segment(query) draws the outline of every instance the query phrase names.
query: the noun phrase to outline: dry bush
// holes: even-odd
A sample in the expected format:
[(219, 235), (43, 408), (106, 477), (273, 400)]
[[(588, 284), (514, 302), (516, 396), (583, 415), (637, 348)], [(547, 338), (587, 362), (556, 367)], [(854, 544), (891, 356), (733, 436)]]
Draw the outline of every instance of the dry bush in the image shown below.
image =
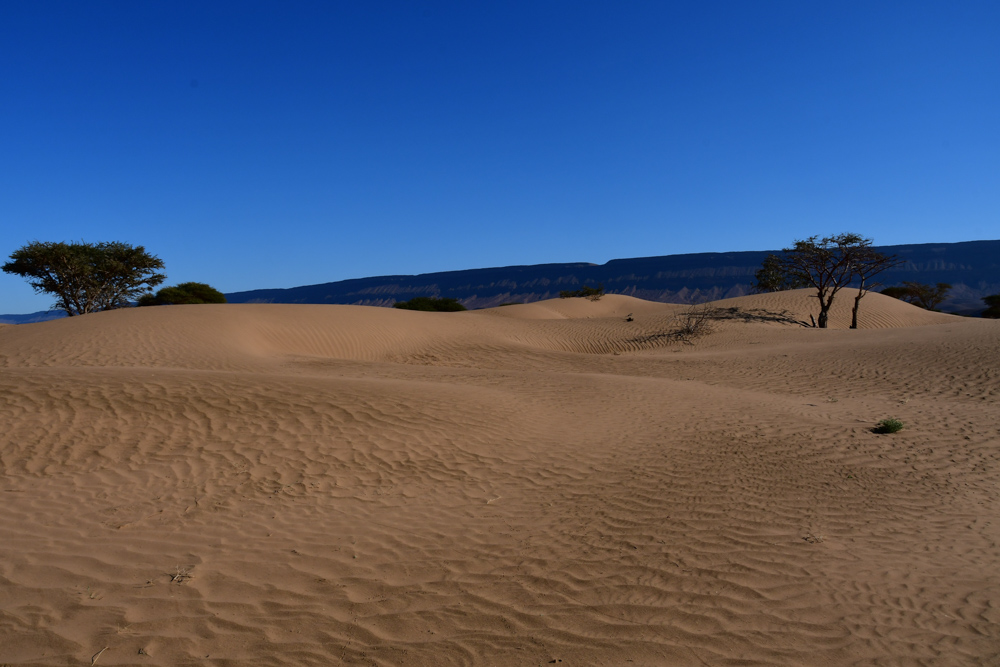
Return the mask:
[(674, 338), (688, 344), (692, 344), (692, 340), (708, 334), (713, 330), (712, 320), (716, 318), (716, 309), (703, 304), (692, 306), (680, 316), (680, 326), (672, 332)]
[(806, 323), (797, 319), (786, 310), (774, 311), (763, 309), (743, 309), (736, 307), (714, 307), (707, 304), (700, 304), (692, 306), (675, 318), (675, 325), (668, 331), (644, 335), (630, 340), (630, 342), (644, 344), (658, 341), (677, 342), (692, 345), (694, 340), (714, 332), (714, 321), (729, 320), (739, 320), (747, 323), (756, 322), (770, 322), (803, 326), (810, 326)]
[(789, 324), (796, 324), (806, 327), (811, 326), (807, 322), (797, 319), (786, 309), (775, 311), (759, 308), (745, 309), (733, 306), (726, 308), (712, 308), (711, 319), (716, 320), (741, 320), (748, 323), (753, 322), (771, 322)]
[(712, 323), (718, 309), (711, 308), (703, 304), (693, 306), (677, 317), (675, 326), (668, 331), (646, 335), (635, 338), (629, 341), (635, 343), (648, 343), (656, 341), (664, 341), (671, 342), (678, 341), (687, 344), (693, 344), (693, 340), (711, 332), (713, 328)]

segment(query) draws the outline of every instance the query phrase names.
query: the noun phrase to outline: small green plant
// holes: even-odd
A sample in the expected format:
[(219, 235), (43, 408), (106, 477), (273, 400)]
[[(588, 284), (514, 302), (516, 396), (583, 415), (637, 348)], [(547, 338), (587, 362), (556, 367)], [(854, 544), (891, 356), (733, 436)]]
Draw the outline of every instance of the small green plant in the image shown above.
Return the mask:
[(895, 433), (901, 431), (904, 426), (900, 420), (893, 418), (881, 420), (873, 430), (874, 433), (885, 434)]

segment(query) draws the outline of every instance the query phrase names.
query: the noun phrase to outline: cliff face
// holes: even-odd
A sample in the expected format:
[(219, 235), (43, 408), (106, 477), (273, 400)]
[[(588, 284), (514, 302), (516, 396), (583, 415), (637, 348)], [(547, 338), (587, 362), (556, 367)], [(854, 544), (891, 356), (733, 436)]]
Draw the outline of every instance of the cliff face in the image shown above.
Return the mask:
[[(770, 251), (706, 253), (612, 260), (602, 265), (575, 263), (504, 267), (433, 273), (412, 276), (383, 276), (283, 289), (266, 289), (226, 294), (230, 302), (359, 304), (385, 306), (417, 296), (455, 297), (469, 308), (489, 307), (509, 302), (528, 302), (558, 297), (559, 291), (603, 283), (607, 292), (624, 294), (659, 302), (689, 303), (744, 295), (750, 291), (754, 273)], [(898, 255), (906, 263), (881, 275), (886, 287), (906, 281), (929, 283), (947, 282), (955, 286), (943, 309), (955, 312), (979, 312), (983, 307), (980, 297), (1000, 292), (1000, 240), (957, 243), (881, 246), (881, 252)]]

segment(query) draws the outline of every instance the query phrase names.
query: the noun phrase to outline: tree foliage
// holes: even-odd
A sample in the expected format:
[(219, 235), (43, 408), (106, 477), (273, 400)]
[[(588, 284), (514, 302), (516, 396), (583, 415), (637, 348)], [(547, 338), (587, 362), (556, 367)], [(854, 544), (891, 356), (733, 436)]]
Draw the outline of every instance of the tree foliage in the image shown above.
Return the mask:
[(219, 291), (204, 283), (192, 282), (187, 282), (174, 286), (162, 288), (155, 294), (146, 294), (138, 299), (137, 306), (175, 305), (190, 304), (227, 303), (225, 296)]
[(559, 291), (559, 298), (572, 298), (583, 297), (595, 301), (599, 300), (605, 293), (603, 282), (595, 288), (584, 285), (581, 289), (575, 290)]
[(873, 249), (871, 239), (850, 233), (826, 237), (813, 236), (803, 240), (796, 240), (791, 247), (783, 249), (780, 255), (769, 255), (756, 275), (755, 290), (761, 292), (767, 292), (806, 287), (815, 289), (820, 308), (816, 322), (818, 327), (827, 329), (829, 311), (838, 292), (857, 280), (859, 284), (859, 292), (855, 299), (852, 328), (857, 328), (857, 315), (860, 299), (871, 289), (874, 276), (898, 263), (895, 257), (887, 256)]
[(1000, 319), (1000, 294), (983, 297), (982, 299), (988, 307), (982, 314), (982, 317), (989, 318)]
[(776, 292), (803, 288), (811, 286), (808, 282), (798, 277), (785, 272), (780, 257), (771, 253), (764, 261), (761, 267), (755, 274), (755, 282), (752, 289), (756, 293), (763, 293)]
[(934, 286), (915, 282), (904, 281), (902, 285), (884, 289), (881, 293), (888, 296), (899, 299), (928, 310), (935, 310), (947, 298), (947, 294), (953, 285), (946, 283), (938, 283)]
[(132, 246), (119, 242), (86, 243), (42, 242), (36, 241), (23, 246), (10, 255), (10, 261), (3, 265), (2, 271), (26, 278), (36, 293), (52, 294), (56, 299), (53, 309), (61, 309), (71, 316), (130, 306), (134, 300), (165, 280), (165, 275), (157, 272), (165, 267), (160, 259), (146, 252), (143, 246)]
[(881, 294), (905, 301), (910, 291), (906, 287), (900, 286), (893, 286), (881, 290)]
[(444, 312), (454, 312), (467, 310), (466, 307), (453, 298), (415, 297), (407, 301), (394, 303), (394, 308), (423, 311)]

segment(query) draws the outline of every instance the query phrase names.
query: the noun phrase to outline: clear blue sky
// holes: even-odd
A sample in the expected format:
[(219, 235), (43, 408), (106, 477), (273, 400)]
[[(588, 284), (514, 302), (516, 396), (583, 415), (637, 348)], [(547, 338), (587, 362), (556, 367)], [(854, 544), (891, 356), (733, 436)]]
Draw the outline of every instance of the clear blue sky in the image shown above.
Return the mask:
[[(167, 263), (168, 284), (200, 280), (225, 291), (304, 285), (374, 275), (697, 252), (777, 248), (810, 235), (857, 231), (882, 244), (960, 241), (1000, 237), (1000, 2), (616, 1), (395, 2), (387, 0), (235, 2), (10, 0), (0, 10), (0, 259), (30, 240), (118, 240), (144, 246)], [(32, 312), (51, 305), (19, 278), (0, 273), (0, 313)]]

